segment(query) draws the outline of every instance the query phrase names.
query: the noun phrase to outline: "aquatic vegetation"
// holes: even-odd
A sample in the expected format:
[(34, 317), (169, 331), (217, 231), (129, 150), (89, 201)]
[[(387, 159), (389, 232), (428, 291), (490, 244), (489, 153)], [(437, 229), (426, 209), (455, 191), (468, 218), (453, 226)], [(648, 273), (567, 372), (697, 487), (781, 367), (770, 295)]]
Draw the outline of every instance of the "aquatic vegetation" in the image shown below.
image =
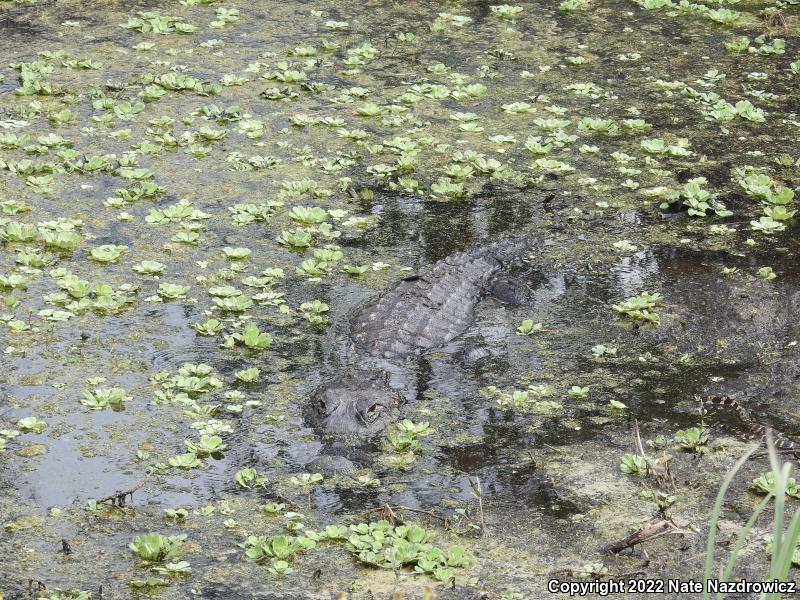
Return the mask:
[(221, 297), (217, 296), (213, 296), (212, 299), (215, 305), (224, 312), (235, 313), (242, 313), (250, 309), (253, 305), (253, 301), (248, 296), (242, 295), (237, 295), (235, 296), (225, 296)]
[(708, 19), (717, 23), (725, 25), (732, 25), (741, 17), (741, 13), (727, 8), (719, 8), (717, 9), (709, 9), (704, 12), (704, 16)]
[[(738, 558), (751, 530), (759, 517), (774, 499), (773, 533), (768, 538), (767, 552), (770, 556), (769, 572), (763, 577), (785, 582), (792, 564), (796, 562), (797, 546), (800, 541), (800, 514), (796, 511), (790, 520), (786, 514), (785, 499), (786, 492), (790, 487), (791, 463), (780, 464), (772, 440), (768, 439), (767, 445), (771, 469), (771, 482), (765, 477), (764, 483), (770, 486), (766, 496), (755, 509), (751, 517), (738, 533), (736, 543), (731, 550), (727, 563), (721, 573), (720, 581), (729, 581)], [(710, 577), (714, 566), (714, 549), (717, 533), (717, 525), (725, 496), (734, 478), (744, 464), (757, 448), (753, 446), (735, 463), (722, 482), (713, 507), (709, 525), (704, 572), (704, 577)], [(778, 599), (780, 596), (779, 592), (766, 597)], [(704, 600), (709, 597), (708, 591), (703, 593)], [(785, 531), (783, 523), (788, 523)]]
[(185, 508), (180, 508), (176, 509), (164, 509), (165, 517), (172, 520), (181, 521), (187, 518), (189, 513)]
[(212, 287), (207, 290), (210, 296), (224, 298), (242, 296), (242, 291), (232, 286), (215, 286), (217, 287)]
[(85, 391), (83, 397), (80, 401), (83, 405), (93, 410), (101, 410), (107, 407), (117, 410), (121, 410), (124, 406), (124, 402), (130, 400), (131, 398), (124, 389), (116, 387), (108, 388), (98, 388), (89, 391)]
[(341, 270), (351, 276), (359, 276), (365, 274), (369, 269), (369, 265), (344, 265)]
[(262, 508), (265, 513), (270, 514), (279, 514), (285, 510), (285, 504), (283, 503), (270, 502), (266, 502)]
[(617, 313), (635, 320), (638, 320), (657, 325), (660, 321), (660, 316), (654, 311), (661, 304), (662, 296), (658, 293), (643, 292), (637, 296), (630, 297), (620, 304), (616, 305), (612, 305), (612, 310)]
[(530, 319), (525, 319), (516, 330), (516, 334), (521, 336), (524, 335), (531, 335), (542, 331), (543, 327), (542, 323), (535, 323)]
[(751, 53), (763, 55), (781, 55), (785, 53), (785, 40), (781, 38), (774, 38), (767, 42), (767, 38), (765, 35), (761, 35), (752, 40), (760, 46), (750, 46), (746, 49)]
[(578, 386), (571, 386), (567, 393), (568, 396), (573, 399), (585, 399), (588, 397), (589, 389), (588, 385), (584, 387)]
[(186, 285), (167, 283), (163, 283), (159, 285), (157, 292), (159, 298), (167, 301), (172, 300), (185, 299), (191, 287)]
[(494, 5), (490, 6), (491, 12), (497, 16), (503, 19), (511, 19), (523, 12), (523, 7), (519, 6), (509, 5)]
[(199, 210), (190, 202), (186, 200), (182, 200), (164, 209), (151, 209), (145, 219), (148, 223), (159, 224), (181, 223), (187, 221), (196, 221), (210, 219), (211, 215)]
[(161, 575), (185, 575), (191, 572), (191, 564), (187, 561), (177, 561), (155, 566), (151, 568), (152, 571)]
[(203, 466), (203, 464), (194, 453), (188, 452), (183, 454), (170, 457), (168, 460), (169, 465), (176, 468), (185, 470), (199, 468)]
[(627, 408), (627, 405), (617, 400), (611, 399), (609, 402), (609, 408), (614, 412), (619, 413), (623, 411)]
[(693, 427), (686, 429), (677, 431), (674, 435), (674, 441), (680, 448), (695, 452), (705, 452), (708, 450), (707, 446), (709, 439), (709, 433), (706, 429), (699, 427)]
[(313, 238), (310, 233), (302, 229), (297, 229), (293, 230), (285, 230), (281, 232), (278, 242), (282, 244), (287, 245), (293, 248), (307, 248), (313, 244)]
[(157, 11), (139, 11), (136, 17), (132, 17), (125, 23), (120, 25), (121, 27), (144, 33), (166, 34), (171, 33), (194, 33), (198, 28), (175, 17), (163, 16)]
[[(345, 545), (346, 549), (362, 562), (373, 566), (396, 569), (405, 567), (412, 568), (415, 573), (427, 573), (440, 581), (445, 581), (453, 577), (453, 568), (462, 568), (468, 566), (470, 562), (462, 546), (452, 546), (446, 552), (430, 543), (433, 536), (432, 531), (414, 524), (395, 526), (387, 521), (383, 520), (378, 522), (362, 523), (348, 527), (351, 533)], [(340, 535), (337, 529), (334, 533), (338, 540)]]
[[(310, 549), (316, 547), (316, 543), (313, 539), (303, 536), (274, 536), (270, 537), (262, 536), (249, 536), (241, 545), (245, 550), (245, 555), (250, 559), (261, 562), (270, 559), (276, 559), (280, 561), (293, 558), (296, 554)], [(273, 560), (273, 568), (275, 563)]]
[(648, 462), (643, 456), (626, 453), (623, 457), (620, 465), (620, 469), (623, 473), (634, 474), (644, 474), (648, 472), (650, 467)]
[(688, 149), (690, 141), (686, 138), (678, 138), (674, 144), (670, 144), (659, 138), (653, 138), (640, 141), (641, 148), (649, 154), (656, 155), (665, 155), (681, 157), (691, 155), (691, 151)]
[(253, 383), (257, 382), (261, 374), (261, 370), (255, 367), (237, 371), (235, 374), (235, 378), (240, 381), (244, 383)]
[[(263, 567), (241, 563), (241, 582), (256, 574), (287, 577), (300, 596), (308, 591), (308, 563), (292, 561), (311, 539), (321, 552), (365, 534), (356, 576), (381, 595), (365, 565), (395, 570), (398, 594), (414, 595), (411, 571), (451, 581), (467, 551), (421, 548), (433, 540), (370, 526), (322, 525), (360, 509), (342, 488), (423, 497), (432, 516), (453, 509), (448, 536), (472, 520), (461, 472), (476, 448), (500, 503), (518, 488), (493, 457), (500, 438), (509, 457), (527, 453), (568, 498), (577, 488), (556, 470), (589, 440), (600, 454), (608, 449), (597, 428), (617, 443), (628, 436), (620, 415), (637, 416), (645, 430), (654, 411), (638, 401), (645, 383), (665, 415), (700, 372), (716, 373), (750, 353), (734, 331), (708, 346), (697, 306), (713, 306), (690, 287), (720, 287), (720, 314), (749, 314), (743, 294), (764, 294), (760, 319), (790, 291), (798, 159), (794, 146), (793, 84), (800, 72), (792, 7), (640, 0), (630, 13), (594, 9), (592, 0), (516, 5), (357, 7), (343, 12), (318, 4), (278, 7), (275, 20), (263, 19), (261, 4), (182, 0), (167, 9), (107, 5), (91, 16), (59, 14), (43, 4), (24, 31), (9, 30), (7, 71), (1, 73), (0, 170), (7, 173), (0, 203), (0, 329), (7, 334), (2, 361), (17, 411), (0, 434), (8, 467), (27, 474), (8, 491), (37, 499), (39, 444), (17, 447), (19, 435), (35, 436), (38, 420), (11, 428), (20, 416), (39, 414), (51, 457), (68, 445), (123, 474), (137, 468), (171, 481), (158, 493), (164, 504), (137, 507), (135, 520), (108, 519), (103, 502), (89, 502), (81, 550), (99, 558), (79, 574), (88, 582), (107, 571), (122, 529), (129, 539), (163, 525), (203, 528), (202, 548), (229, 544), (231, 531), (264, 534)], [(474, 332), (493, 347), (488, 361), (482, 347), (431, 349), (429, 385), (384, 434), (376, 464), (405, 470), (400, 483), (359, 470), (353, 477), (297, 473), (298, 444), (315, 450), (316, 433), (298, 424), (309, 388), (338, 369), (331, 343), (343, 345), (350, 307), (445, 254), (512, 231), (546, 240), (525, 266), (544, 271), (533, 302), (478, 311)], [(165, 559), (138, 576), (123, 574), (106, 583), (111, 596), (173, 584), (179, 597), (198, 581), (228, 583), (212, 564)], [(506, 582), (518, 557), (512, 551), (504, 564), (490, 556), (464, 575), (477, 594), (506, 589), (508, 597), (537, 595), (522, 581)], [(696, 523), (706, 486), (634, 497), (662, 508), (675, 503)], [(661, 439), (658, 450), (703, 450), (701, 427)], [(585, 496), (585, 510), (606, 528), (610, 507), (624, 504), (612, 485), (608, 505)], [(544, 550), (552, 533), (554, 502), (533, 504)], [(649, 285), (671, 298), (668, 327), (639, 332), (638, 324), (658, 323), (663, 297), (648, 292), (626, 299)], [(583, 429), (557, 462), (550, 459), (553, 430)], [(538, 569), (572, 568), (578, 576), (602, 576), (608, 568), (587, 558)], [(483, 404), (467, 429), (455, 407), (476, 389)], [(41, 532), (14, 531), (19, 547), (32, 547), (53, 534), (50, 518)], [(742, 378), (723, 369), (733, 386), (768, 384), (748, 365)], [(239, 444), (261, 445), (269, 458), (258, 464), (238, 456)], [(51, 572), (51, 554), (32, 553), (24, 570)], [(199, 506), (182, 510), (172, 495), (185, 482)], [(502, 417), (512, 436), (479, 426), (488, 413)], [(61, 519), (73, 523), (72, 486), (65, 482)], [(262, 502), (268, 476), (287, 503)], [(783, 372), (773, 354), (758, 352), (764, 373)], [(467, 382), (448, 375), (463, 355)], [(764, 348), (773, 344), (769, 327), (758, 321)], [(629, 458), (631, 472), (647, 473), (651, 466)], [(63, 561), (57, 572), (74, 579), (76, 566)], [(560, 521), (583, 533), (578, 513)], [(491, 546), (505, 551), (506, 535), (499, 531)], [(677, 469), (693, 459), (688, 452), (675, 455)], [(681, 53), (674, 52), (675, 26), (681, 28)], [(612, 457), (605, 474), (622, 479)], [(469, 550), (480, 545), (467, 534), (460, 539)], [(689, 563), (681, 563), (679, 577), (693, 576)], [(226, 444), (238, 451), (213, 461)], [(147, 378), (152, 388), (144, 401), (140, 384)], [(522, 448), (530, 433), (543, 443)], [(177, 365), (199, 355), (207, 363)], [(345, 590), (337, 571), (329, 584)], [(309, 505), (306, 518), (291, 503)], [(494, 372), (507, 361), (507, 378)]]
[(778, 221), (774, 220), (771, 216), (763, 216), (756, 220), (750, 221), (751, 228), (765, 234), (774, 234), (785, 230), (786, 226)]
[[(777, 482), (774, 472), (768, 472), (752, 480), (751, 487), (759, 493), (774, 495), (777, 488)], [(784, 493), (788, 496), (800, 499), (800, 488), (793, 477), (790, 477), (785, 480)]]
[(264, 350), (270, 348), (273, 340), (271, 335), (267, 332), (260, 331), (257, 325), (251, 324), (247, 324), (241, 332), (237, 332), (226, 336), (226, 345), (230, 347), (236, 344), (240, 344), (248, 349), (255, 350)]
[(234, 476), (234, 480), (243, 488), (248, 489), (254, 489), (258, 487), (264, 488), (268, 482), (268, 477), (261, 475), (259, 475), (254, 468), (249, 467), (237, 471)]
[(157, 276), (162, 274), (166, 268), (166, 265), (157, 261), (144, 260), (131, 268), (138, 273), (145, 275)]
[(30, 416), (19, 419), (16, 423), (16, 428), (17, 426), (22, 433), (41, 433), (46, 428), (47, 424), (42, 420), (35, 416)]
[(606, 356), (612, 357), (617, 355), (617, 348), (612, 346), (606, 346), (602, 344), (595, 345), (591, 349), (592, 355), (596, 358), (600, 358)]
[(166, 536), (152, 532), (145, 535), (137, 536), (133, 539), (129, 545), (130, 550), (146, 563), (160, 563), (173, 560), (181, 554), (183, 543), (187, 536), (183, 535)]
[(109, 244), (93, 248), (88, 252), (91, 259), (97, 262), (105, 264), (116, 262), (122, 255), (128, 251), (129, 247)]
[(760, 268), (759, 268), (756, 274), (758, 277), (766, 281), (770, 281), (776, 278), (778, 276), (774, 272), (772, 268), (773, 267), (765, 266)]
[(314, 301), (303, 302), (298, 309), (311, 326), (326, 326), (330, 324), (330, 320), (324, 313), (328, 312), (330, 307), (325, 303), (318, 300), (312, 300)]
[(419, 437), (429, 435), (432, 431), (428, 422), (415, 423), (408, 419), (405, 419), (400, 422), (394, 424), (386, 429), (386, 438), (393, 450), (402, 453), (418, 453), (422, 451), (422, 447), (419, 441)]
[(188, 451), (197, 457), (201, 458), (220, 453), (227, 449), (227, 445), (222, 440), (219, 436), (211, 435), (202, 435), (198, 442), (184, 441)]
[(0, 289), (27, 289), (28, 280), (20, 274), (12, 274), (10, 275), (0, 275)]
[(225, 256), (228, 260), (243, 260), (247, 258), (252, 254), (252, 250), (246, 248), (238, 247), (240, 248), (225, 247), (222, 249)]
[(322, 482), (324, 478), (320, 473), (300, 473), (289, 478), (289, 482), (296, 486), (311, 486)]

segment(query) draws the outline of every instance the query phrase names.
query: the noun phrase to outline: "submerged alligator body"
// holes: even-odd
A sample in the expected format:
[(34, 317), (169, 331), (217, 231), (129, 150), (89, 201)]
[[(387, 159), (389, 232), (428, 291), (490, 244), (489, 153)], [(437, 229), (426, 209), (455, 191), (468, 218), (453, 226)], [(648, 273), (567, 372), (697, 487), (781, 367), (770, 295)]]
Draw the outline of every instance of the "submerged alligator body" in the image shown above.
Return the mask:
[(371, 355), (387, 358), (395, 358), (417, 354), (443, 345), (465, 332), (474, 319), (474, 308), (489, 289), (494, 278), (505, 266), (522, 256), (528, 248), (528, 240), (521, 238), (511, 238), (470, 251), (454, 254), (421, 269), (417, 275), (404, 279), (375, 303), (361, 310), (352, 321), (352, 336), (357, 346)]
[(800, 439), (795, 437), (789, 436), (781, 432), (757, 422), (752, 418), (747, 410), (735, 400), (727, 396), (721, 395), (719, 396), (710, 396), (704, 400), (704, 404), (716, 407), (727, 407), (736, 412), (741, 422), (747, 429), (750, 436), (759, 438), (762, 442), (766, 441), (767, 436), (771, 436), (775, 448), (782, 450), (800, 450)]
[[(504, 268), (521, 257), (529, 248), (528, 240), (520, 237), (507, 239), (466, 252), (457, 253), (420, 269), (417, 275), (404, 279), (373, 303), (360, 310), (352, 320), (352, 334), (357, 349), (370, 355), (385, 358), (402, 358), (444, 345), (466, 331), (474, 319), (476, 305), (489, 292), (496, 294), (500, 302), (515, 303), (521, 296), (520, 289), (511, 282), (495, 278)], [(306, 422), (323, 433), (368, 437), (378, 433), (399, 417), (400, 395), (389, 387), (385, 376), (370, 374), (356, 374), (326, 384), (313, 395), (306, 412)]]

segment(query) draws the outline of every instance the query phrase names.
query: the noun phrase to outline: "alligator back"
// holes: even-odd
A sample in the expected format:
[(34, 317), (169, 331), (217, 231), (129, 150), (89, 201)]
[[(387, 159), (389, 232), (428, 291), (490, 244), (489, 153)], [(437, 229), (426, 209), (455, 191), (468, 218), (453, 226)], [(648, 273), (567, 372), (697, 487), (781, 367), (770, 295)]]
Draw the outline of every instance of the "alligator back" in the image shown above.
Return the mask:
[(402, 280), (374, 303), (364, 308), (354, 317), (352, 330), (355, 344), (370, 354), (389, 358), (413, 355), (445, 344), (465, 331), (473, 321), (475, 307), (486, 291), (494, 276), (509, 263), (521, 257), (528, 248), (528, 240), (521, 238), (509, 238), (474, 250), (454, 254), (420, 269), (417, 275)]
[(736, 412), (739, 418), (748, 430), (752, 437), (758, 437), (764, 442), (768, 434), (772, 437), (775, 448), (782, 450), (800, 450), (800, 439), (790, 436), (759, 423), (752, 418), (747, 410), (735, 400), (727, 396), (722, 395), (718, 396), (710, 396), (703, 401), (707, 405), (728, 407)]

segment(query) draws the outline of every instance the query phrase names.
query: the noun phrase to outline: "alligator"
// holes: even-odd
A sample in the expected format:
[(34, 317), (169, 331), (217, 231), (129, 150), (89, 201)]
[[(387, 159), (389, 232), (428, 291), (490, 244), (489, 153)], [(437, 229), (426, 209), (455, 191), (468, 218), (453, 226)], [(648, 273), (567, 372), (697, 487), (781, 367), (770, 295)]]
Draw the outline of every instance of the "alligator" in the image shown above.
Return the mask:
[(384, 374), (360, 373), (347, 376), (324, 386), (315, 392), (307, 411), (307, 420), (326, 433), (345, 435), (371, 436), (380, 432), (390, 423), (397, 419), (400, 402), (400, 396), (389, 387)]
[(356, 345), (371, 355), (386, 358), (398, 358), (417, 354), (443, 345), (465, 332), (472, 322), (476, 305), (491, 287), (504, 299), (513, 299), (508, 285), (491, 285), (496, 275), (510, 263), (522, 257), (529, 247), (529, 241), (524, 238), (509, 238), (471, 251), (457, 253), (420, 269), (416, 275), (401, 280), (395, 287), (372, 304), (358, 312), (352, 322), (352, 335)]
[(734, 410), (741, 421), (751, 436), (759, 438), (762, 442), (766, 440), (768, 435), (772, 438), (775, 448), (782, 450), (800, 450), (800, 439), (785, 434), (770, 427), (759, 423), (752, 418), (747, 410), (739, 402), (725, 395), (709, 396), (703, 402), (703, 404), (715, 407), (726, 407)]
[[(495, 278), (502, 270), (522, 257), (529, 247), (529, 240), (519, 237), (506, 239), (465, 252), (456, 253), (420, 269), (416, 275), (404, 278), (378, 299), (357, 311), (351, 322), (353, 339), (356, 350), (376, 357), (394, 359), (410, 357), (444, 345), (465, 332), (474, 320), (476, 304), (489, 292), (505, 303), (519, 303), (525, 296), (525, 289), (511, 280)], [(306, 411), (306, 421), (322, 433), (366, 437), (374, 436), (399, 417), (400, 395), (389, 387), (387, 374), (359, 373), (327, 383), (315, 392)], [(340, 465), (330, 465), (333, 470), (341, 471)]]

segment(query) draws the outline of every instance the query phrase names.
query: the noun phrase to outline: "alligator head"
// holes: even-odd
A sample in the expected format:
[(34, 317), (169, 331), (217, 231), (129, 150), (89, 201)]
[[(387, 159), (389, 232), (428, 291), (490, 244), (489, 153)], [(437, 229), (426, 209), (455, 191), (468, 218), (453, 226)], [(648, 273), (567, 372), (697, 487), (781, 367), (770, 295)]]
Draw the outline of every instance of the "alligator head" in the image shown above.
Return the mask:
[(383, 377), (379, 375), (353, 375), (325, 385), (314, 393), (307, 414), (307, 420), (310, 425), (326, 433), (350, 435), (371, 436), (380, 432), (388, 425), (397, 419), (400, 399), (398, 394), (390, 388)]

